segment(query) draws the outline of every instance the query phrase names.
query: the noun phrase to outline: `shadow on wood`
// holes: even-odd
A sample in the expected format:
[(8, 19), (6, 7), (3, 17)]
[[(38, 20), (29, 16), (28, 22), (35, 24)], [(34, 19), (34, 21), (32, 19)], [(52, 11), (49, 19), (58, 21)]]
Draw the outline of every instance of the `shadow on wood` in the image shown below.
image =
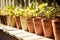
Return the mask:
[(9, 35), (5, 33), (1, 30), (0, 31), (0, 40), (18, 40), (18, 39)]

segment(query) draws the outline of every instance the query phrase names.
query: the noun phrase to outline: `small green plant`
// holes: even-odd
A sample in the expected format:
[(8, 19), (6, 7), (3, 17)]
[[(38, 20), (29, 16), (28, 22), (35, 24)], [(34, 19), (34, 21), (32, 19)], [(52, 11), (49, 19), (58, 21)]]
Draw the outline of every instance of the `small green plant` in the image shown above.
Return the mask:
[(57, 9), (54, 7), (47, 7), (45, 11), (44, 16), (48, 18), (53, 18), (57, 15), (58, 9)]
[(35, 8), (35, 3), (33, 3), (29, 6), (24, 8), (22, 12), (22, 16), (28, 18), (32, 17), (36, 17), (37, 15), (37, 11), (39, 10)]
[(47, 6), (47, 3), (43, 3), (39, 5), (38, 8), (38, 16), (44, 16), (45, 10)]
[(47, 8), (47, 3), (43, 3), (39, 5), (38, 8), (40, 10), (45, 10), (46, 6)]
[(5, 7), (2, 12), (3, 15), (6, 15), (13, 16), (15, 11), (14, 12), (15, 8), (14, 6), (7, 6), (9, 7)]
[(20, 16), (22, 15), (22, 11), (23, 9), (17, 7), (16, 9), (15, 7), (14, 14), (15, 17)]

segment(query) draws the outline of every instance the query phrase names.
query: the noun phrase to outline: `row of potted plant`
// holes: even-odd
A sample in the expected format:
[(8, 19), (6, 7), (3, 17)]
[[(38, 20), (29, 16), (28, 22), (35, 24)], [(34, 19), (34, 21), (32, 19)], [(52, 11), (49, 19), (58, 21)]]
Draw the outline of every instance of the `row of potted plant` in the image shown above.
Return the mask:
[[(59, 11), (59, 10), (52, 6), (51, 7), (47, 7), (47, 3), (45, 3), (38, 5), (37, 3), (37, 8), (35, 8), (35, 4), (30, 5), (32, 6), (26, 7), (23, 9), (16, 7), (18, 8), (14, 7), (7, 7), (3, 10), (1, 11), (3, 12), (0, 12), (1, 13), (0, 16), (2, 16), (6, 19), (3, 19), (4, 23), (5, 21), (7, 25), (11, 26), (15, 26), (16, 24), (17, 28), (22, 28), (24, 30), (29, 30), (29, 32), (35, 33), (34, 32), (38, 35), (43, 35), (43, 33), (45, 37), (52, 38), (54, 36), (55, 38), (55, 40), (59, 40), (60, 39), (59, 36), (59, 26), (58, 24), (58, 29), (56, 25), (55, 27), (56, 24), (57, 26), (56, 21), (59, 25), (59, 20), (55, 21), (54, 22), (54, 24), (52, 20), (56, 20), (55, 18)], [(58, 36), (57, 34), (58, 32)], [(1, 18), (2, 20), (2, 17)], [(57, 32), (57, 30), (58, 30), (58, 31)], [(54, 34), (54, 35), (53, 35), (53, 34)]]

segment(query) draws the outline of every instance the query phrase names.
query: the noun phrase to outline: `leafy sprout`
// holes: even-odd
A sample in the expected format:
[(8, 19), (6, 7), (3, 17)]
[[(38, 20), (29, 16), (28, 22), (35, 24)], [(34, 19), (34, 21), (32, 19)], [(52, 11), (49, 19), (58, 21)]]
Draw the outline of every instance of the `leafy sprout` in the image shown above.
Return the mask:
[(14, 14), (15, 7), (13, 6), (7, 6), (9, 7), (5, 7), (2, 12), (3, 15), (6, 15), (13, 16)]
[(22, 14), (22, 9), (17, 7), (18, 8), (15, 8), (14, 12), (15, 10), (14, 16), (16, 17), (17, 16), (21, 16)]
[(45, 11), (45, 12), (44, 16), (48, 18), (52, 18), (56, 16), (58, 11), (55, 7), (47, 7)]

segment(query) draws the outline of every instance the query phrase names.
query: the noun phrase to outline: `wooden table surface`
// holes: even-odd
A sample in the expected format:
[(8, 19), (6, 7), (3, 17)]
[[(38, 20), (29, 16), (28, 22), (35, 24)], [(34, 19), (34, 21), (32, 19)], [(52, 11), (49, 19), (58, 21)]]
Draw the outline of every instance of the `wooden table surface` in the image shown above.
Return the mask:
[[(52, 39), (46, 38), (42, 36), (37, 35), (33, 33), (32, 33), (19, 29), (8, 26), (0, 24), (0, 30), (1, 30), (5, 33), (11, 35), (9, 36), (15, 37), (16, 40), (19, 39), (20, 40), (54, 40)], [(8, 40), (7, 37), (6, 40)], [(1, 34), (0, 33), (0, 35), (1, 35)], [(17, 38), (18, 39), (16, 39), (16, 38)]]

